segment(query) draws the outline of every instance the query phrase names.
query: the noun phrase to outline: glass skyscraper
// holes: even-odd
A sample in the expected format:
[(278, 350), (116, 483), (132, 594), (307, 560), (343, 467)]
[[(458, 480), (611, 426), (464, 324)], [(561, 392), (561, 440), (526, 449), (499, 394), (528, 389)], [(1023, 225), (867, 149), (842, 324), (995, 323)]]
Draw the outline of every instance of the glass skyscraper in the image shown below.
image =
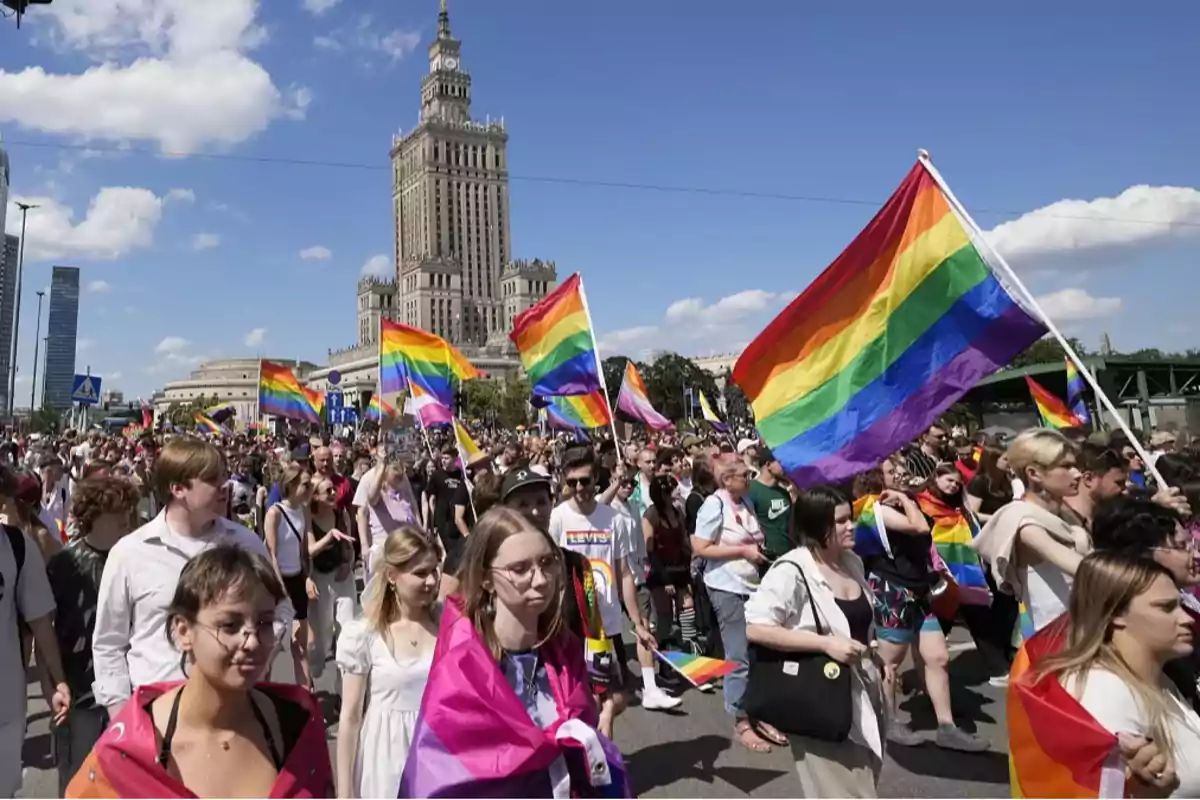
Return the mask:
[(3, 238), (3, 246), (0, 250), (0, 377), (2, 381), (0, 388), (0, 415), (8, 412), (8, 396), (15, 300), (16, 276), (18, 267), (19, 249), (19, 237), (6, 235)]
[(73, 379), (76, 372), (76, 348), (80, 285), (80, 270), (76, 267), (55, 266), (52, 273), (47, 331), (46, 362), (43, 392), (45, 407), (60, 411), (70, 409)]

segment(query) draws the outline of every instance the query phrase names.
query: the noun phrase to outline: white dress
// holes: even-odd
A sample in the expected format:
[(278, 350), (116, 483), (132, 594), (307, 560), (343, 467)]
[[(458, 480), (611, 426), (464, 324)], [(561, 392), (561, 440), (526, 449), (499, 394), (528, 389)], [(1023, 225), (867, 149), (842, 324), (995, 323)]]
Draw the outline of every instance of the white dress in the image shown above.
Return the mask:
[(368, 627), (364, 619), (356, 619), (343, 629), (337, 643), (337, 664), (344, 673), (369, 676), (367, 693), (354, 773), (355, 798), (397, 798), (402, 774), (410, 747), (414, 728), (432, 663), (432, 651), (426, 656), (398, 661), (380, 633)]

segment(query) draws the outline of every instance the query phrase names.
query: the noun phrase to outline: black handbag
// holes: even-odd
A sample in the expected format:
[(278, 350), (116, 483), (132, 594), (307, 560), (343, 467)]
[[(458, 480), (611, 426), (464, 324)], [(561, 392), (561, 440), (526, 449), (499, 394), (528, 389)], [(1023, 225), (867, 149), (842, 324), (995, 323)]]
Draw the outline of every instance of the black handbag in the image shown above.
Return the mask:
[[(785, 733), (833, 742), (846, 741), (852, 726), (853, 716), (850, 666), (839, 663), (823, 653), (807, 651), (783, 651), (751, 643), (748, 649), (748, 683), (743, 699), (743, 707), (751, 720), (767, 723)], [(829, 632), (822, 624), (812, 600), (806, 577), (799, 565), (787, 560), (779, 560), (773, 568), (786, 564), (797, 570), (804, 584), (808, 603), (812, 604), (817, 633), (824, 636)]]

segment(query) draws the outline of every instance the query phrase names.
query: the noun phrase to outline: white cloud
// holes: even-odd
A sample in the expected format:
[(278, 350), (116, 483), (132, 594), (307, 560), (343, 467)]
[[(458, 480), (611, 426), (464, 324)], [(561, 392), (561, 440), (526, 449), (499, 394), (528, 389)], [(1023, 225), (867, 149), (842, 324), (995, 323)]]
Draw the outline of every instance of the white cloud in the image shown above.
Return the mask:
[(1147, 244), (1176, 236), (1200, 234), (1200, 190), (1182, 187), (1137, 185), (1125, 190), (1115, 197), (1102, 197), (1091, 200), (1064, 199), (1027, 213), (1014, 220), (1000, 224), (987, 233), (988, 241), (1008, 259), (1024, 261), (1087, 250), (1121, 246)]
[[(50, 197), (14, 197), (13, 201), (20, 201), (38, 206), (28, 212), (26, 257), (36, 261), (73, 259), (112, 260), (122, 257), (132, 250), (150, 246), (153, 242), (154, 233), (162, 217), (164, 201), (148, 189), (129, 187), (104, 187), (91, 199), (85, 219), (75, 224), (75, 210)], [(21, 215), (10, 202), (7, 218), (8, 233), (20, 235)]]
[(299, 253), (300, 258), (307, 261), (314, 260), (329, 260), (332, 256), (332, 252), (329, 248), (319, 245), (302, 249)]
[(248, 347), (259, 347), (264, 343), (267, 329), (260, 327), (252, 329), (244, 338), (244, 344)]
[(369, 258), (364, 264), (361, 270), (361, 275), (365, 277), (373, 277), (389, 279), (394, 277), (391, 260), (388, 256), (382, 254), (378, 254)]
[(708, 304), (702, 298), (684, 298), (667, 305), (661, 325), (643, 325), (612, 331), (598, 337), (598, 345), (603, 357), (625, 355), (637, 358), (648, 358), (655, 351), (670, 350), (686, 355), (703, 355), (737, 351), (762, 330), (778, 311), (795, 297), (795, 292), (772, 292), (755, 289), (735, 293)]
[(338, 5), (341, 0), (303, 0), (303, 7), (309, 12), (315, 15), (321, 15)]
[(1066, 288), (1037, 298), (1039, 304), (1052, 321), (1062, 324), (1089, 320), (1113, 315), (1122, 309), (1122, 300), (1118, 297), (1093, 297), (1083, 288)]
[(93, 293), (104, 293), (110, 291), (111, 287), (109, 283), (103, 280), (92, 280), (87, 285), (87, 291)]
[(193, 190), (181, 188), (172, 188), (167, 193), (163, 200), (187, 203), (194, 203), (195, 199), (195, 194)]
[(193, 235), (191, 244), (192, 250), (198, 252), (215, 248), (219, 246), (221, 242), (221, 235), (208, 232), (203, 232)]
[(96, 63), (81, 72), (53, 74), (36, 65), (18, 72), (0, 71), (0, 120), (43, 132), (117, 141), (150, 140), (168, 151), (190, 153), (205, 145), (233, 145), (263, 131), (276, 119), (302, 117), (312, 95), (304, 88), (279, 89), (265, 68), (247, 55), (267, 38), (265, 29), (256, 24), (259, 0), (221, 0), (215, 3), (192, 0), (58, 0), (37, 14), (45, 38), (60, 50), (79, 51)]
[(79, 338), (76, 343), (77, 352), (82, 353), (91, 349), (95, 343), (92, 339), (84, 338)]
[(370, 14), (362, 14), (349, 24), (333, 30), (326, 34), (314, 37), (313, 43), (318, 49), (335, 52), (352, 52), (385, 57), (395, 64), (413, 52), (421, 44), (421, 36), (419, 32), (406, 30), (397, 28), (387, 32), (381, 32)]
[(113, 381), (120, 380), (123, 376), (122, 371), (114, 371), (107, 376), (108, 381)]
[(158, 344), (154, 350), (155, 354), (164, 355), (176, 355), (181, 353), (189, 347), (190, 342), (182, 337), (174, 336), (169, 336), (162, 339)]

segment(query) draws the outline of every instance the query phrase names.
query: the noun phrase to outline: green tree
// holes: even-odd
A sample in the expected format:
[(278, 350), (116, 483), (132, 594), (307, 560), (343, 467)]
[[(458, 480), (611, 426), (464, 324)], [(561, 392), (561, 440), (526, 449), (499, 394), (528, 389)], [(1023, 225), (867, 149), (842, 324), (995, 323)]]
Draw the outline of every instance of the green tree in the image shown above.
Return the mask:
[(34, 411), (30, 417), (29, 426), (31, 431), (38, 433), (58, 433), (61, 425), (61, 415), (53, 409), (43, 407)]
[[(624, 356), (617, 355), (603, 359), (602, 365), (609, 403), (611, 408), (616, 409), (616, 401), (623, 378), (627, 363), (630, 359)], [(643, 365), (639, 365), (639, 371)]]
[[(1056, 339), (1052, 337), (1047, 337), (1038, 340), (1015, 358), (1009, 365), (1013, 368), (1024, 367), (1048, 362), (1063, 361), (1066, 357), (1065, 351)], [(1067, 337), (1067, 341), (1080, 357), (1085, 357), (1091, 354), (1079, 339), (1072, 337)]]
[(726, 369), (723, 376), (724, 384), (724, 395), (727, 417), (732, 420), (748, 420), (752, 417), (749, 403), (742, 389), (732, 382), (732, 370)]
[(504, 381), (499, 397), (498, 420), (499, 424), (506, 428), (514, 428), (518, 425), (525, 425), (530, 423), (532, 410), (529, 402), (531, 395), (531, 387), (524, 375)]
[(495, 419), (499, 416), (502, 404), (502, 384), (498, 381), (482, 379), (462, 382), (458, 387), (460, 408), (459, 413), (464, 419), (472, 419), (477, 418), (490, 420)]
[[(651, 402), (660, 413), (672, 420), (679, 421), (686, 419), (689, 414), (687, 403), (689, 389), (703, 391), (709, 400), (715, 402), (719, 395), (714, 377), (700, 368), (691, 360), (672, 352), (663, 352), (642, 373)], [(699, 416), (698, 408), (694, 413)]]

